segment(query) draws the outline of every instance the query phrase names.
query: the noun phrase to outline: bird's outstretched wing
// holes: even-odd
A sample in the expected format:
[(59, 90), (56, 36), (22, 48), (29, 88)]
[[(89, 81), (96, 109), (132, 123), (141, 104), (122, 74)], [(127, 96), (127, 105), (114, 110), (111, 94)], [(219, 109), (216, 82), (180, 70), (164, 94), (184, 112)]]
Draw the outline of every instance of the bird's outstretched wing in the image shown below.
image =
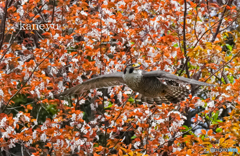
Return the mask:
[(121, 72), (118, 72), (114, 73), (103, 75), (93, 78), (90, 79), (85, 81), (81, 84), (77, 85), (76, 86), (69, 89), (60, 94), (60, 96), (74, 95), (78, 94), (82, 94), (82, 93), (91, 89), (99, 88), (103, 88), (118, 85), (125, 84), (125, 82), (122, 77), (123, 75), (123, 73)]
[(216, 85), (205, 83), (206, 82), (201, 82), (196, 80), (182, 77), (177, 76), (167, 72), (158, 70), (156, 71), (144, 72), (143, 75), (143, 77), (156, 77), (163, 80), (165, 79), (167, 80), (171, 80), (179, 82), (183, 82), (185, 83), (198, 85), (209, 86), (214, 86)]

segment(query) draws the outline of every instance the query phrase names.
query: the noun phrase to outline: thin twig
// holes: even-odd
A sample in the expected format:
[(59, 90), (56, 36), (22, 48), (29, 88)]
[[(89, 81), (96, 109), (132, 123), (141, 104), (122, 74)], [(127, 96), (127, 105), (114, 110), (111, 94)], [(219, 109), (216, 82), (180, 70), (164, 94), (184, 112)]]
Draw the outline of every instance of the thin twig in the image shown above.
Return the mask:
[(219, 71), (223, 68), (226, 66), (224, 65), (226, 65), (232, 61), (240, 52), (239, 50), (230, 60), (222, 65), (222, 67), (221, 67), (210, 75), (205, 81), (205, 82), (209, 79)]
[(10, 44), (6, 50), (5, 49), (5, 53), (4, 51), (3, 54), (0, 60), (1, 63), (4, 57), (7, 53), (13, 43), (17, 36), (20, 32), (21, 31), (18, 31), (14, 38), (15, 39), (12, 39)]
[(62, 11), (61, 24), (62, 36), (64, 36), (63, 33), (63, 5), (62, 7)]
[[(208, 15), (210, 15), (209, 8), (209, 1), (207, 0), (206, 4), (207, 2), (207, 7)], [(211, 20), (208, 20), (209, 28), (211, 26), (210, 21)], [(212, 29), (210, 29), (210, 30), (213, 35)]]
[(207, 30), (201, 35), (193, 47), (194, 49), (196, 47), (198, 43), (206, 33), (212, 29), (219, 21), (220, 23), (220, 20), (219, 20), (216, 22)]
[(55, 10), (55, 0), (53, 0), (53, 7), (52, 18), (51, 23), (53, 23)]
[(183, 133), (178, 135), (179, 136), (176, 136), (172, 138), (167, 141), (166, 141), (160, 145), (158, 147), (155, 151), (156, 151), (163, 147), (164, 144), (169, 142), (172, 141), (173, 141), (177, 138), (185, 134), (186, 134), (191, 131), (195, 129), (193, 128), (196, 128), (198, 126), (199, 122), (198, 120), (198, 122), (194, 127)]
[(52, 50), (40, 63), (36, 65), (36, 66), (31, 74), (21, 87), (8, 101), (6, 105), (3, 109), (4, 110), (0, 111), (1, 112), (4, 112), (7, 107), (12, 99), (17, 95), (18, 95), (18, 94), (25, 86), (29, 80), (30, 80), (34, 73), (41, 64), (54, 52)]
[(8, 0), (6, 0), (5, 3), (4, 13), (4, 17), (1, 24), (1, 29), (2, 27), (1, 32), (2, 34), (1, 35), (0, 50), (2, 49), (3, 41), (4, 43), (5, 31), (5, 26), (6, 28), (5, 24), (7, 16), (7, 10), (8, 4)]
[(190, 75), (188, 69), (188, 64), (187, 66), (188, 63), (187, 54), (186, 39), (186, 23), (187, 9), (187, 4), (186, 0), (184, 0), (184, 14), (183, 29), (183, 43), (184, 55), (186, 59), (186, 63), (185, 61), (186, 66), (185, 67), (187, 76), (189, 79)]
[(230, 24), (221, 30), (218, 31), (221, 32), (227, 29), (231, 26), (232, 26), (232, 24), (237, 20), (237, 16)]
[[(128, 128), (120, 137), (121, 139), (128, 131), (128, 130), (132, 128), (133, 126), (132, 121), (130, 124), (132, 125), (129, 127)], [(111, 154), (111, 151), (115, 149), (116, 145), (118, 144), (120, 139), (119, 138), (118, 142), (116, 142), (112, 149), (111, 148), (107, 155), (109, 155), (110, 152)], [(152, 114), (148, 116), (146, 120), (147, 120), (159, 109), (157, 108), (156, 107)]]
[(21, 152), (22, 156), (24, 155), (23, 150), (23, 144), (21, 144)]
[(128, 96), (128, 98), (121, 107), (122, 107), (122, 108), (119, 114), (116, 118), (114, 122), (115, 123), (117, 119), (121, 116), (122, 110), (128, 101), (131, 96), (132, 98), (133, 93), (132, 92), (130, 96)]
[(184, 0), (184, 13), (183, 28), (183, 44), (184, 54), (186, 58), (187, 56), (187, 55), (186, 52), (187, 54), (186, 49), (186, 23), (187, 9), (187, 4), (186, 0)]
[(226, 5), (223, 12), (221, 17), (216, 31), (211, 41), (212, 42), (214, 42), (216, 38), (218, 33), (219, 33), (220, 28), (224, 17), (224, 15), (227, 9), (226, 10), (227, 5)]

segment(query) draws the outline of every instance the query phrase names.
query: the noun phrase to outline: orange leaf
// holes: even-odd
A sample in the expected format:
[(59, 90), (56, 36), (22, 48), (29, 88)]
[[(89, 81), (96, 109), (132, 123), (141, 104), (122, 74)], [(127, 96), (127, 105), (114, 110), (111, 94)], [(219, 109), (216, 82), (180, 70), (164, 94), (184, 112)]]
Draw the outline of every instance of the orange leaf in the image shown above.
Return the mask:
[(52, 146), (50, 142), (48, 142), (46, 146), (45, 144), (46, 147), (51, 147)]
[(206, 134), (206, 130), (203, 129), (201, 130), (202, 134)]
[(35, 18), (39, 18), (40, 16), (41, 15), (36, 15)]
[(32, 110), (33, 107), (31, 105), (27, 105), (27, 109)]
[(42, 35), (46, 36), (50, 36), (51, 34), (48, 32), (43, 33)]
[(213, 132), (211, 128), (207, 133), (208, 135), (212, 135)]
[(119, 149), (119, 155), (123, 155), (123, 153), (121, 149)]

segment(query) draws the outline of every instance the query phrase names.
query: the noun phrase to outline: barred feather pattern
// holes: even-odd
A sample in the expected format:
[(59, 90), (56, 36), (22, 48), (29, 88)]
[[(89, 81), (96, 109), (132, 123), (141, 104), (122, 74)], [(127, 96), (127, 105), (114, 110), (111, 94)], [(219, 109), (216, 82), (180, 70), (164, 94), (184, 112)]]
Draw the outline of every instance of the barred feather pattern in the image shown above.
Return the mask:
[(189, 94), (189, 90), (187, 88), (180, 86), (166, 86), (169, 88), (167, 89), (166, 90), (167, 93), (163, 96), (165, 97), (164, 99), (166, 104), (173, 103), (177, 103), (181, 101), (185, 100), (186, 96), (187, 98)]
[(185, 100), (186, 96), (187, 98), (190, 92), (187, 88), (183, 86), (179, 86), (167, 85), (163, 83), (156, 78), (143, 78), (140, 84), (136, 90), (137, 91), (140, 93), (136, 99), (137, 100), (141, 100), (142, 102), (146, 102), (150, 104), (153, 104), (154, 102), (159, 105), (160, 105), (163, 103), (168, 104), (172, 103), (175, 104), (181, 101)]

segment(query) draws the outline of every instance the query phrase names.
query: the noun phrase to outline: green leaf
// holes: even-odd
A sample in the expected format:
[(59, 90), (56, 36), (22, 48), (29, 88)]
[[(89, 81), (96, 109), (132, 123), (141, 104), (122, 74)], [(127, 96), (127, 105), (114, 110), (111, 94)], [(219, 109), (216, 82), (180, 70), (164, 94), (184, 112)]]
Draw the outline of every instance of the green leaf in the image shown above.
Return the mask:
[(53, 115), (57, 113), (58, 112), (57, 105), (52, 104), (47, 106), (47, 111), (49, 112)]
[(177, 47), (178, 47), (178, 43), (177, 43), (172, 46)]
[(229, 81), (231, 84), (234, 83), (234, 77), (230, 75), (227, 76), (227, 77)]
[(189, 127), (185, 125), (182, 126), (186, 129), (184, 130), (189, 130)]
[(100, 144), (96, 143), (92, 146), (97, 147), (99, 147), (99, 145)]
[(133, 103), (134, 101), (134, 100), (131, 96), (128, 100), (128, 102), (129, 102)]
[(212, 115), (213, 121), (217, 121), (218, 117), (219, 111), (214, 112), (216, 113), (212, 112)]
[(200, 135), (200, 137), (203, 141), (205, 137), (205, 135), (201, 134), (203, 135)]
[(182, 129), (181, 132), (185, 132), (189, 130), (189, 127), (185, 125), (181, 126), (185, 128), (186, 129)]
[[(103, 107), (106, 109), (112, 107), (113, 104), (110, 102), (108, 102), (108, 106), (107, 107)], [(106, 102), (107, 102), (107, 101), (106, 100)]]
[(208, 121), (210, 119), (208, 115), (206, 114), (205, 113), (205, 117)]
[(213, 125), (217, 125), (218, 123), (219, 122), (212, 121), (212, 122)]
[(131, 139), (135, 139), (137, 137), (135, 135), (131, 137)]
[(222, 129), (221, 128), (217, 128), (216, 131), (218, 133), (222, 131)]
[(230, 52), (231, 50), (232, 52), (232, 46), (228, 44), (226, 44), (226, 45)]
[(188, 132), (192, 135), (193, 135), (195, 134), (191, 131)]

